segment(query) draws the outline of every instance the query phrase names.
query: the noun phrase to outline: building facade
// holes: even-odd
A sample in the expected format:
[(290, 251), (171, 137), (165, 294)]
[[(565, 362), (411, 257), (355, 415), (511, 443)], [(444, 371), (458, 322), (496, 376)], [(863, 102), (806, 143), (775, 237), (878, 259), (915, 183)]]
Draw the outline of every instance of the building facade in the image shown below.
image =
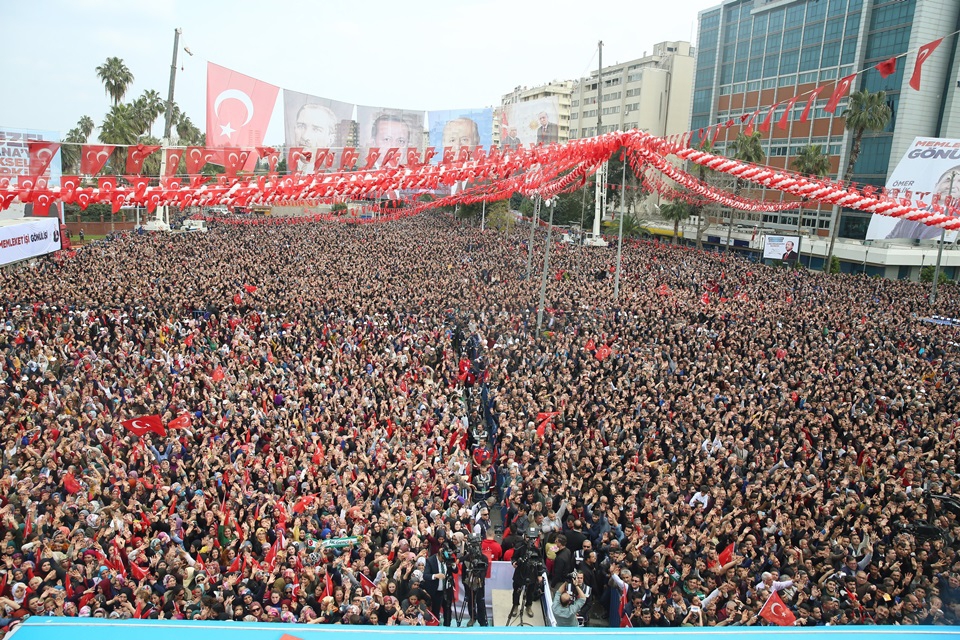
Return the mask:
[[(845, 97), (833, 114), (824, 111), (836, 80), (862, 70), (851, 90), (885, 91), (893, 116), (885, 131), (866, 135), (851, 180), (861, 184), (883, 185), (915, 136), (960, 138), (960, 61), (956, 34), (945, 38), (937, 51), (924, 62), (920, 92), (909, 87), (916, 54), (898, 58), (896, 72), (884, 80), (873, 66), (960, 29), (960, 0), (728, 0), (700, 13), (690, 126), (694, 132), (733, 120), (736, 125), (722, 129), (714, 145), (717, 152), (726, 153), (744, 126), (740, 119), (761, 110), (758, 120), (765, 119), (770, 107), (779, 103), (771, 122), (778, 122), (790, 97), (809, 93), (819, 86), (828, 85), (815, 102), (808, 121), (800, 123), (807, 97), (796, 102), (785, 131), (774, 125), (762, 137), (767, 165), (789, 169), (795, 156), (808, 145), (817, 144), (829, 155), (833, 178), (847, 164), (852, 141), (842, 114), (848, 101)], [(797, 211), (765, 214), (736, 214), (748, 224), (828, 234), (832, 212), (829, 206), (805, 207), (800, 221)], [(845, 210), (839, 218), (840, 237), (864, 238), (870, 215)], [(791, 196), (758, 190), (744, 195), (779, 201)]]
[[(659, 136), (676, 134), (687, 131), (694, 69), (694, 50), (688, 41), (660, 42), (653, 47), (652, 54), (635, 60), (602, 68), (602, 86), (600, 103), (601, 133), (622, 130), (640, 129)], [(571, 106), (570, 139), (591, 137), (597, 135), (598, 117), (598, 74), (595, 70), (590, 76), (574, 82)]]

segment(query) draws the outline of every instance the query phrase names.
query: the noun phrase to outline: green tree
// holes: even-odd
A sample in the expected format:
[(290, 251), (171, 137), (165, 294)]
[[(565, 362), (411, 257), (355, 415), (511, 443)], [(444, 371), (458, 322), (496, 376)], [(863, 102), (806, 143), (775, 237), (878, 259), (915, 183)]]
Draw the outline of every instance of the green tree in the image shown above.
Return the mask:
[(104, 86), (106, 94), (111, 97), (115, 106), (120, 104), (127, 90), (134, 80), (134, 76), (121, 58), (115, 57), (108, 57), (104, 63), (96, 68), (97, 74)]
[[(100, 142), (107, 144), (122, 145), (129, 145), (136, 144), (137, 138), (137, 133), (129, 105), (120, 103), (113, 106), (105, 116), (100, 128), (99, 137)], [(118, 175), (124, 172), (126, 156), (126, 150), (121, 148), (114, 151), (110, 161), (112, 165), (111, 173)]]
[[(827, 177), (830, 172), (830, 163), (829, 158), (823, 151), (821, 145), (817, 144), (804, 146), (797, 155), (792, 160), (791, 165), (794, 171), (806, 176), (813, 176), (819, 178)], [(798, 208), (797, 232), (800, 233), (802, 227), (803, 213), (802, 208)]]
[(86, 115), (83, 115), (78, 122), (77, 128), (82, 135), (84, 143), (87, 141), (95, 128), (95, 124), (92, 118)]
[(674, 235), (673, 240), (674, 244), (678, 244), (679, 228), (680, 223), (690, 217), (691, 213), (691, 206), (683, 201), (678, 201), (663, 205), (660, 209), (660, 214), (663, 219), (667, 221), (673, 222), (674, 230)]
[(79, 173), (79, 165), (81, 145), (86, 142), (86, 138), (79, 128), (73, 128), (65, 135), (61, 148), (62, 172), (67, 175)]
[[(841, 115), (846, 118), (845, 127), (852, 132), (852, 145), (848, 164), (842, 175), (838, 175), (838, 181), (849, 179), (853, 174), (854, 168), (861, 152), (862, 139), (865, 133), (881, 131), (888, 125), (892, 116), (892, 111), (887, 103), (884, 91), (872, 92), (865, 89), (851, 94), (848, 108), (843, 111)], [(835, 242), (840, 224), (840, 212), (838, 206), (834, 206), (832, 215), (831, 234), (828, 256), (832, 257), (834, 253)]]
[(508, 200), (502, 200), (493, 203), (489, 203), (487, 208), (486, 227), (509, 233), (516, 226), (516, 220), (511, 213)]
[(138, 134), (148, 133), (159, 116), (164, 113), (165, 107), (165, 103), (156, 90), (147, 90), (130, 105), (132, 110), (131, 115), (134, 120), (134, 128), (138, 129)]
[[(928, 265), (923, 267), (922, 268), (920, 274), (920, 281), (924, 283), (929, 283), (933, 281), (935, 270), (935, 265)], [(938, 284), (943, 285), (949, 283), (949, 279), (942, 269), (938, 278)]]
[[(742, 162), (757, 164), (765, 162), (765, 155), (762, 148), (761, 139), (761, 132), (755, 131), (749, 135), (744, 132), (740, 133), (732, 145), (733, 158)], [(735, 222), (736, 210), (731, 209), (730, 224), (728, 230), (726, 248), (729, 252), (730, 247), (732, 231)], [(743, 188), (745, 181), (737, 177), (734, 193), (738, 196)]]

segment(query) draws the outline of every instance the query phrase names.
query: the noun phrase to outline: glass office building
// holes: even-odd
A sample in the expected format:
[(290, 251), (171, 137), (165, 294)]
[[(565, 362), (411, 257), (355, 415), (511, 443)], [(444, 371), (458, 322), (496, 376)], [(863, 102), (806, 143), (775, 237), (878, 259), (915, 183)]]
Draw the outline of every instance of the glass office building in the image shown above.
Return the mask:
[[(924, 63), (921, 90), (916, 92), (908, 85), (916, 58), (915, 52), (898, 59), (896, 73), (884, 79), (873, 66), (960, 29), (960, 0), (730, 0), (700, 13), (691, 119), (693, 131), (734, 120), (735, 126), (721, 130), (714, 147), (725, 154), (742, 128), (741, 116), (761, 110), (754, 127), (766, 118), (770, 106), (781, 103), (773, 115), (771, 131), (761, 134), (767, 165), (790, 169), (793, 158), (807, 145), (818, 144), (830, 157), (833, 176), (847, 164), (852, 143), (842, 115), (847, 98), (832, 115), (824, 110), (836, 80), (863, 69), (852, 89), (885, 90), (893, 116), (885, 131), (866, 135), (851, 181), (882, 186), (915, 136), (960, 138), (960, 62), (956, 35), (946, 37), (936, 52)], [(805, 208), (801, 222), (796, 211), (761, 214), (736, 213), (745, 224), (769, 227), (827, 234), (832, 220), (829, 206)], [(785, 131), (776, 126), (790, 97), (806, 93), (822, 85), (829, 85), (819, 96), (806, 123), (799, 122), (807, 97), (797, 100)], [(840, 236), (863, 239), (870, 216), (845, 210), (840, 218)], [(746, 196), (779, 201), (790, 197), (774, 191), (747, 191)], [(711, 212), (718, 217), (727, 215), (719, 209)]]

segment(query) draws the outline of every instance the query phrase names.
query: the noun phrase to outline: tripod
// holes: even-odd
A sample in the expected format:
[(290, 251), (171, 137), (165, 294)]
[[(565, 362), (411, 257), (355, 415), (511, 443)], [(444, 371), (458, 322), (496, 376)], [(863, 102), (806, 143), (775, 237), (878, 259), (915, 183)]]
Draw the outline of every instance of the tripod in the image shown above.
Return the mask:
[(532, 624), (524, 621), (526, 606), (526, 597), (528, 590), (531, 586), (528, 582), (521, 589), (518, 611), (516, 616), (508, 616), (508, 618), (505, 626), (533, 626)]

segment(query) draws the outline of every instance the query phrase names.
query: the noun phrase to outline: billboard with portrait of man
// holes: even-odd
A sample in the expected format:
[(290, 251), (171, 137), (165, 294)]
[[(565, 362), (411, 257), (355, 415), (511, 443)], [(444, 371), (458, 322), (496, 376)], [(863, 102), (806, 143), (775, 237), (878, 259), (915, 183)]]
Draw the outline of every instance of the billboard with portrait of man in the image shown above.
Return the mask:
[[(50, 131), (10, 128), (0, 128), (0, 189), (18, 185), (20, 176), (30, 176), (30, 162), (29, 143), (33, 141), (60, 141), (59, 132)], [(49, 187), (60, 186), (62, 153), (58, 151), (44, 171), (43, 177), (47, 179)], [(0, 213), (0, 219), (16, 219), (32, 215), (33, 205), (16, 202)], [(62, 205), (58, 200), (51, 208), (61, 209)]]
[[(898, 198), (909, 197), (915, 205), (918, 200), (928, 205), (919, 208), (933, 211), (933, 205), (948, 206), (952, 209), (960, 209), (960, 140), (917, 137), (913, 142), (888, 179), (886, 186), (888, 192), (897, 190)], [(914, 221), (875, 214), (871, 218), (866, 235), (866, 240), (890, 240), (897, 239), (920, 240), (932, 240), (941, 238), (941, 229)], [(945, 242), (954, 242), (957, 237), (957, 231), (948, 231), (945, 235)]]
[(361, 168), (365, 164), (369, 149), (374, 148), (379, 149), (379, 156), (374, 166), (381, 167), (390, 149), (399, 149), (398, 164), (406, 164), (408, 149), (416, 149), (421, 156), (424, 148), (425, 111), (420, 111), (378, 107), (357, 106), (357, 145), (361, 150), (360, 163)]
[(559, 142), (559, 99), (557, 95), (524, 102), (520, 102), (503, 106), (501, 118), (501, 147), (534, 144), (549, 144)]
[(801, 238), (798, 236), (788, 236), (766, 235), (763, 250), (763, 259), (778, 260), (791, 264), (795, 262), (799, 259), (800, 245)]
[(493, 117), (493, 109), (488, 107), (483, 109), (459, 109), (428, 112), (429, 130), (429, 145), (435, 148), (438, 152), (433, 161), (438, 162), (444, 148), (449, 147), (455, 150), (465, 146), (472, 150), (479, 145), (488, 148), (492, 145)]
[[(285, 144), (287, 148), (302, 148), (314, 157), (313, 152), (317, 149), (332, 149), (338, 151), (351, 143), (350, 137), (353, 126), (354, 104), (347, 103), (288, 90), (284, 90), (284, 112)], [(290, 167), (291, 171), (307, 171), (307, 166)]]

